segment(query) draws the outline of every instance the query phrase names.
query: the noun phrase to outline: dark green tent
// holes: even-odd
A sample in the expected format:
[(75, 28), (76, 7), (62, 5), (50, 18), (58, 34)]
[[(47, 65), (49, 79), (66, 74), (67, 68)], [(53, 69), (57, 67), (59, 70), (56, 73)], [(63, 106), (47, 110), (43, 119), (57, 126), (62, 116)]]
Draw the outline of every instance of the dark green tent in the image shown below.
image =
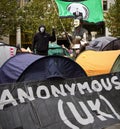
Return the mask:
[(111, 73), (118, 72), (120, 72), (120, 55), (119, 55), (113, 65), (111, 69)]
[(68, 51), (66, 49), (59, 45), (55, 42), (53, 43), (49, 43), (49, 46), (48, 55), (54, 55), (67, 56), (69, 57), (70, 55)]

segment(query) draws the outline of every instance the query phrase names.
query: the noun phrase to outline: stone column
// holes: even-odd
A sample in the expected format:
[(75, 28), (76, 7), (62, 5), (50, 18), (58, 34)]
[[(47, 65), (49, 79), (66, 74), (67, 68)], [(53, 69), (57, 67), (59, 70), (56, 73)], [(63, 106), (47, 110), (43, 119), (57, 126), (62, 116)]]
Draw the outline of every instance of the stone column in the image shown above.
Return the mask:
[(91, 40), (94, 40), (96, 37), (97, 32), (96, 31), (92, 31), (91, 33), (92, 37)]
[(19, 25), (16, 30), (16, 46), (19, 46), (21, 49), (21, 27)]

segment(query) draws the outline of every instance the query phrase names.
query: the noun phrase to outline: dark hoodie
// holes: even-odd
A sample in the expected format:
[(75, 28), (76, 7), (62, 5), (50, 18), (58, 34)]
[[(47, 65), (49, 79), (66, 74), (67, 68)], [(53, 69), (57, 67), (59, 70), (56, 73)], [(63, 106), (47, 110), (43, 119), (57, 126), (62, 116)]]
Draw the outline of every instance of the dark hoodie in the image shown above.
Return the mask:
[[(43, 25), (42, 25), (38, 28), (39, 30), (39, 32), (35, 34), (34, 38), (33, 39), (32, 48), (33, 46), (33, 51), (37, 53), (35, 54), (44, 55), (48, 55), (48, 51), (49, 47), (48, 49), (49, 43), (50, 40), (52, 42), (56, 40), (55, 32), (56, 31), (52, 30), (52, 35), (51, 35), (47, 33), (46, 32), (46, 27)], [(44, 32), (40, 32), (40, 28), (43, 27), (45, 28)]]

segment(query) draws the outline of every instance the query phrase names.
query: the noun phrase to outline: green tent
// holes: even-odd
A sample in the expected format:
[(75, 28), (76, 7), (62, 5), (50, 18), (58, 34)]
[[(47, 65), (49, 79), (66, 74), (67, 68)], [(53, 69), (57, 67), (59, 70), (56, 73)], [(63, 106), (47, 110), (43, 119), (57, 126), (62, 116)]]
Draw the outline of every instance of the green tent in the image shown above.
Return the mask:
[(55, 43), (49, 43), (49, 46), (48, 55), (54, 55), (67, 56), (69, 57), (70, 55), (68, 51), (64, 48), (61, 47), (63, 46), (61, 46), (54, 42)]
[(120, 55), (119, 55), (113, 65), (111, 69), (111, 73), (118, 72), (120, 72)]

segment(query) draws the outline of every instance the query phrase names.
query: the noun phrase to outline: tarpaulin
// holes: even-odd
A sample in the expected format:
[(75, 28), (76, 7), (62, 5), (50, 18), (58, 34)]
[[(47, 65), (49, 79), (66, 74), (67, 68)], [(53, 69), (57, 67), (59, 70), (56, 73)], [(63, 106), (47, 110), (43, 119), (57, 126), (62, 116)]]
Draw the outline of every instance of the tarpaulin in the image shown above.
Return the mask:
[(119, 102), (120, 94), (120, 73), (116, 73), (112, 74), (109, 74), (98, 76), (80, 78), (55, 80), (50, 81), (39, 81), (19, 83), (2, 85), (0, 87), (0, 124), (3, 129), (61, 129), (101, 129), (115, 124), (120, 123), (120, 100)]

